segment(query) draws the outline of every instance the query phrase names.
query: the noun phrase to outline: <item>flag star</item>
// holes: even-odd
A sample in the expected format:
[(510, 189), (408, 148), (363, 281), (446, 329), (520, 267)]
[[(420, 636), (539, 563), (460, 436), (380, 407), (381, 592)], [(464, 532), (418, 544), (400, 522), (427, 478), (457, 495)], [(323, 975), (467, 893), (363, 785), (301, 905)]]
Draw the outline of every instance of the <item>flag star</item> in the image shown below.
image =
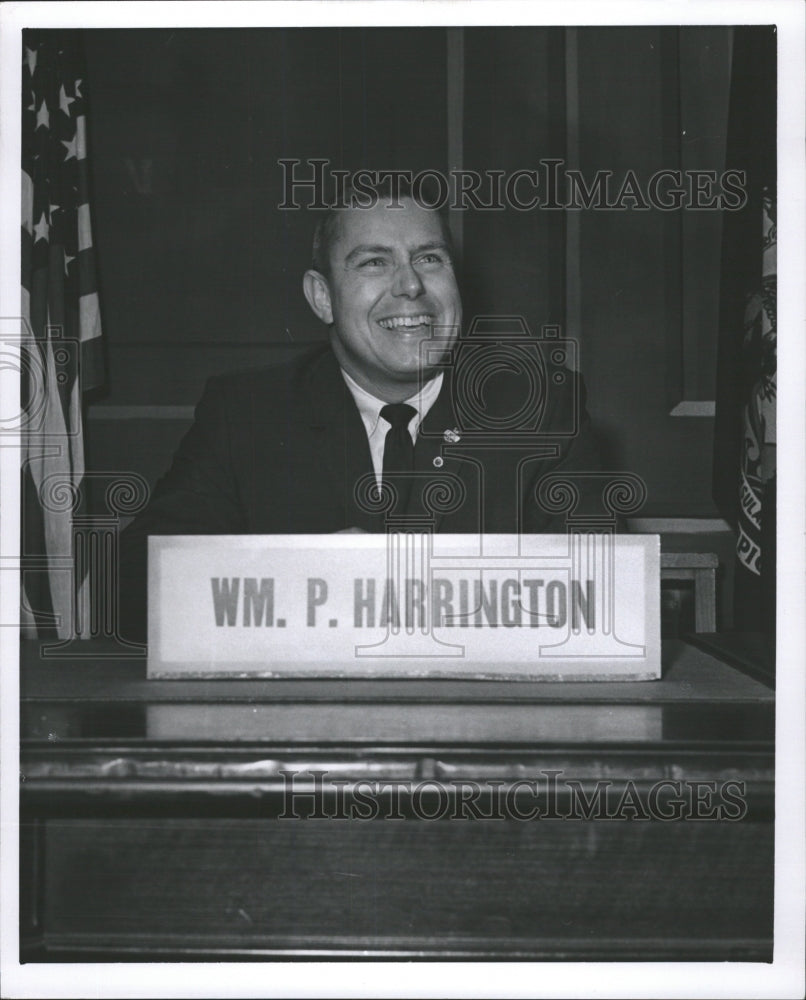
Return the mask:
[(42, 126), (49, 129), (49, 110), (44, 98), (37, 114), (37, 120), (36, 127), (37, 129)]
[(65, 275), (68, 276), (68, 269), (69, 265), (72, 261), (76, 259), (75, 256), (70, 256), (64, 250), (64, 267)]
[(44, 211), (43, 210), (39, 222), (34, 226), (35, 242), (41, 239), (47, 240), (49, 232), (49, 224)]
[(75, 99), (67, 96), (63, 83), (60, 88), (59, 101), (60, 108), (65, 114), (70, 115), (70, 104), (74, 103)]
[(74, 89), (76, 98), (82, 98), (83, 96), (80, 89), (84, 80), (80, 79), (76, 79)]
[(77, 157), (77, 136), (74, 135), (71, 141), (61, 140), (62, 144), (66, 147), (65, 161)]
[(32, 76), (35, 72), (37, 59), (37, 51), (30, 49), (26, 46), (25, 49), (25, 57), (28, 65), (29, 71)]

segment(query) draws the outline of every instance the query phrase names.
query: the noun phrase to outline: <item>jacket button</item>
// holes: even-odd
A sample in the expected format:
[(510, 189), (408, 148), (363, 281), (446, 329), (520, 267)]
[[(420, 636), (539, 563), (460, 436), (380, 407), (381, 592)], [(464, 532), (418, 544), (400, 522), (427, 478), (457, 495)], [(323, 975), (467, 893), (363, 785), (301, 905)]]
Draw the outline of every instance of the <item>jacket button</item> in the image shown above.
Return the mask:
[(436, 456), (433, 460), (434, 467), (438, 468), (442, 468), (444, 464), (444, 459), (440, 456)]

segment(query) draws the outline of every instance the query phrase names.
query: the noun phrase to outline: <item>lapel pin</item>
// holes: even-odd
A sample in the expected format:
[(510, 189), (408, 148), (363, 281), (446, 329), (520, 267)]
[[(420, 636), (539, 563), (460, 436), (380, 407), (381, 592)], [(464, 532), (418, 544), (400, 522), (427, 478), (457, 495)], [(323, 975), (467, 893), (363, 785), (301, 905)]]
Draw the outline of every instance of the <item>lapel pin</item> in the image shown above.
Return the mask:
[(457, 428), (452, 429), (447, 429), (444, 431), (443, 438), (445, 442), (450, 443), (457, 443), (461, 440), (461, 436)]

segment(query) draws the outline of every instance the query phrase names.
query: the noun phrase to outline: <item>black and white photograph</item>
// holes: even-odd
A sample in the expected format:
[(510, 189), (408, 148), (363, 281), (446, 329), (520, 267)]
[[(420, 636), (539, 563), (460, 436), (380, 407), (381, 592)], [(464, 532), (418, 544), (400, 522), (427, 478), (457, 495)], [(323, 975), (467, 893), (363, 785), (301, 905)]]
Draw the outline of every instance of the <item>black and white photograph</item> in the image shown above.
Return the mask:
[(796, 997), (804, 992), (804, 203), (804, 8), (796, 2), (605, 4), (378, 3), (8, 4), (2, 14), (1, 536), (3, 996), (589, 996)]

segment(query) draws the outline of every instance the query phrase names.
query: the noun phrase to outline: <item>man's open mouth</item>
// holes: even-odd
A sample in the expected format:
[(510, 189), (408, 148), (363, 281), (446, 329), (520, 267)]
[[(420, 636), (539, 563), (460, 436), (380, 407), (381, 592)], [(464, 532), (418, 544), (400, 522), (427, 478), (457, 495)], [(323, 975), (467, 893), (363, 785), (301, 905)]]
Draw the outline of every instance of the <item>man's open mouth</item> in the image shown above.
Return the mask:
[(418, 316), (389, 316), (385, 319), (378, 319), (378, 326), (382, 326), (386, 330), (415, 330), (419, 327), (424, 326), (430, 326), (434, 321), (434, 317), (426, 313), (423, 313)]

